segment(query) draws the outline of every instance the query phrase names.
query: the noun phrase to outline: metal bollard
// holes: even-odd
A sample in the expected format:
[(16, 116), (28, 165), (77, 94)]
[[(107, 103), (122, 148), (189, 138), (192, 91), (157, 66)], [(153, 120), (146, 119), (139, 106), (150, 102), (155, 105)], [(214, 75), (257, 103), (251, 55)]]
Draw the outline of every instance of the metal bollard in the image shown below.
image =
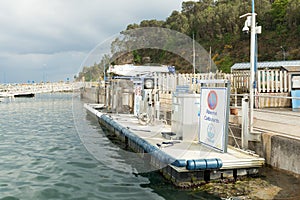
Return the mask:
[(242, 140), (242, 148), (244, 149), (248, 149), (249, 133), (249, 103), (249, 99), (248, 95), (245, 95), (242, 99), (242, 132), (241, 136)]

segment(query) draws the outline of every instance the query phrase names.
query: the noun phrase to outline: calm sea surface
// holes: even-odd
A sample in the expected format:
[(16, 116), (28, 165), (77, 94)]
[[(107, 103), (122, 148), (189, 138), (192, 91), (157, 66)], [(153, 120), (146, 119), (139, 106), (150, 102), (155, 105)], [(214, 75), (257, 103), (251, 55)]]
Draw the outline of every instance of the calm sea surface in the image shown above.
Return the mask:
[(5, 99), (0, 104), (0, 199), (107, 199), (111, 200), (140, 199), (146, 200), (151, 199), (155, 200), (164, 199), (219, 199), (206, 193), (183, 191), (177, 189), (163, 179), (159, 173), (153, 172), (137, 174), (134, 167), (131, 163), (140, 162), (138, 157), (131, 157), (131, 159), (124, 159), (122, 150), (108, 139), (100, 127), (96, 119), (86, 113), (78, 96), (71, 94), (44, 94), (38, 95), (34, 98), (17, 98), (13, 100)]

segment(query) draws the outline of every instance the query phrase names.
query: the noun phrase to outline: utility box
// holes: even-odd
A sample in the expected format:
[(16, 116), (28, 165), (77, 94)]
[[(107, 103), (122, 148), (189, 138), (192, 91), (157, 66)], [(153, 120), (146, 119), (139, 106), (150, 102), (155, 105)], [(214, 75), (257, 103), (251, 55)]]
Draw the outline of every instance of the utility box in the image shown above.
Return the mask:
[[(291, 96), (293, 97), (300, 98), (300, 75), (293, 75), (292, 78), (292, 87)], [(292, 107), (293, 111), (300, 111), (300, 100), (296, 99), (292, 99)]]
[(115, 79), (117, 80), (113, 80), (110, 82), (109, 93), (109, 111), (115, 113), (133, 113), (134, 90), (134, 86), (132, 81), (127, 80), (123, 80)]
[(174, 93), (172, 99), (172, 116), (171, 131), (176, 134), (175, 138), (180, 140), (191, 141), (198, 141), (198, 136), (200, 108), (200, 94), (177, 93)]

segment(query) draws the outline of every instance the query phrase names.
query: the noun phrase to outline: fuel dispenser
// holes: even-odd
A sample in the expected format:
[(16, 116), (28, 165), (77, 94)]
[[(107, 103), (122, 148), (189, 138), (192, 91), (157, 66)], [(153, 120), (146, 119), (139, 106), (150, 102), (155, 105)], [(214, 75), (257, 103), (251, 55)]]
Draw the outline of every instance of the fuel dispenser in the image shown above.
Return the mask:
[(140, 124), (145, 125), (151, 124), (154, 122), (155, 116), (155, 83), (154, 78), (143, 78), (142, 84), (143, 82), (142, 90), (141, 95), (142, 93), (141, 100), (136, 104), (139, 104), (139, 113), (137, 113), (137, 116)]

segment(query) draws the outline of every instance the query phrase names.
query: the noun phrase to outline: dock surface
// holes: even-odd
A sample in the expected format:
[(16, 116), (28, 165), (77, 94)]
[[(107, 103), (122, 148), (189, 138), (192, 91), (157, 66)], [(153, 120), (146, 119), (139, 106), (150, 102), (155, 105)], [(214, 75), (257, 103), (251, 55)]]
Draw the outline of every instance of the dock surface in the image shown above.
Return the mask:
[(296, 112), (283, 108), (284, 109), (277, 108), (275, 112), (275, 110), (268, 109), (256, 110), (254, 112), (254, 128), (259, 129), (289, 136), (295, 137), (300, 139), (300, 112), (296, 111)]
[[(209, 148), (202, 144), (197, 141), (181, 141), (175, 140), (180, 142), (173, 145), (160, 148), (160, 150), (179, 160), (183, 159), (188, 160), (219, 158), (223, 161), (223, 166), (221, 169), (249, 168), (257, 167), (261, 167), (264, 163), (264, 159), (252, 154), (244, 152), (230, 146), (227, 153), (223, 153), (219, 151)], [(137, 118), (132, 115), (124, 114), (110, 114), (110, 116), (114, 121), (118, 123), (124, 127), (126, 127), (139, 137), (144, 139), (154, 146), (158, 144), (166, 143), (174, 141), (174, 140), (168, 140), (162, 136), (161, 132), (171, 132), (171, 126), (162, 124), (150, 125), (146, 126), (140, 125)]]
[[(134, 138), (127, 137), (126, 134), (124, 141), (131, 140), (136, 143), (140, 140), (147, 142), (147, 146), (142, 153), (148, 153), (148, 149), (153, 149), (164, 156), (174, 158), (171, 162), (166, 165), (172, 170), (165, 170), (168, 176), (180, 177), (180, 173), (187, 173), (194, 177), (196, 171), (206, 172), (217, 174), (216, 179), (224, 177), (224, 173), (232, 177), (239, 175), (247, 175), (253, 173), (257, 173), (257, 169), (263, 166), (265, 160), (257, 155), (250, 152), (243, 151), (230, 146), (229, 145), (227, 153), (224, 153), (208, 147), (200, 143), (196, 140), (192, 141), (176, 140), (170, 138), (166, 139), (162, 133), (171, 132), (171, 126), (168, 125), (161, 122), (155, 122), (150, 125), (141, 125), (136, 117), (131, 114), (115, 114), (98, 111), (100, 105), (94, 104), (85, 104), (84, 106), (89, 112), (95, 116), (107, 126), (111, 128), (110, 130), (114, 132), (119, 136), (124, 132), (130, 131), (134, 136)], [(205, 160), (207, 163), (211, 160), (220, 160), (220, 163), (217, 161), (220, 167), (210, 168), (209, 167), (202, 170), (198, 169), (191, 170), (188, 166), (188, 162), (200, 162)], [(180, 165), (173, 165), (174, 161), (180, 162)], [(187, 177), (188, 180), (192, 180), (191, 177)], [(140, 151), (140, 147), (137, 147), (138, 151)], [(161, 162), (159, 161), (154, 161), (154, 163)], [(157, 166), (161, 166), (159, 163)]]

